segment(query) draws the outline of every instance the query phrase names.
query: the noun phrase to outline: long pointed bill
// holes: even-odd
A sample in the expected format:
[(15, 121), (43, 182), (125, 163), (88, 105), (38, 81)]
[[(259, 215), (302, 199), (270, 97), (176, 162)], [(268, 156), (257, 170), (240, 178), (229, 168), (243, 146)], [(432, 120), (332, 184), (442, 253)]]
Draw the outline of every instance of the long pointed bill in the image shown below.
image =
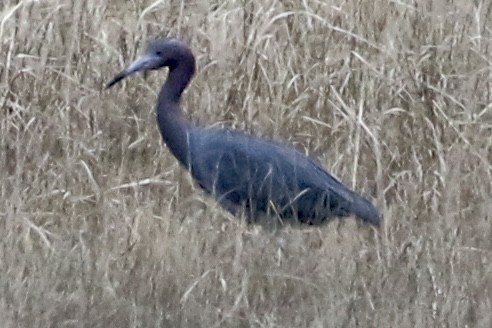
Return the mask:
[(152, 69), (160, 59), (159, 57), (150, 55), (144, 55), (139, 57), (122, 71), (115, 76), (106, 86), (106, 90), (110, 88), (128, 76), (137, 72), (145, 70)]

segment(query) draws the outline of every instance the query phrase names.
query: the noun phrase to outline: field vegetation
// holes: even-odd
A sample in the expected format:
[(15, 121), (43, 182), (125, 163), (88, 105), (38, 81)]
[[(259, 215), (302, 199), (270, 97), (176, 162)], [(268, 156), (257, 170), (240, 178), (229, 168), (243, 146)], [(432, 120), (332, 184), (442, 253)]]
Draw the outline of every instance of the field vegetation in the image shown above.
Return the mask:
[[(2, 0), (0, 8), (0, 320), (4, 327), (492, 327), (492, 3), (487, 0), (373, 0), (286, 1), (262, 0), (194, 1)], [(314, 157), (349, 186), (373, 199), (382, 212), (382, 224), (377, 230), (349, 218), (310, 228), (285, 227), (278, 232), (247, 224), (224, 211), (195, 185), (162, 143), (155, 119), (154, 102), (167, 73), (163, 71), (135, 76), (107, 92), (103, 85), (141, 52), (148, 40), (169, 34), (187, 40), (196, 55), (198, 72), (183, 98), (182, 107), (197, 124), (242, 129), (262, 137), (286, 141)]]

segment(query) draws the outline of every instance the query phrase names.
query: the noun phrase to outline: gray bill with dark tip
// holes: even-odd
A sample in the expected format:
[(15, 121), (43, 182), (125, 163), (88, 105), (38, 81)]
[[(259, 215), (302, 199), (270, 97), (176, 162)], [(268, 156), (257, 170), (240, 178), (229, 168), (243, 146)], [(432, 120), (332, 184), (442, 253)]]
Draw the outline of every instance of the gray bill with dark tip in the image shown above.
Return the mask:
[(106, 89), (110, 88), (128, 76), (135, 73), (139, 71), (145, 70), (152, 69), (157, 65), (160, 59), (158, 56), (147, 55), (143, 55), (137, 59), (123, 70), (123, 71), (119, 73), (106, 85)]

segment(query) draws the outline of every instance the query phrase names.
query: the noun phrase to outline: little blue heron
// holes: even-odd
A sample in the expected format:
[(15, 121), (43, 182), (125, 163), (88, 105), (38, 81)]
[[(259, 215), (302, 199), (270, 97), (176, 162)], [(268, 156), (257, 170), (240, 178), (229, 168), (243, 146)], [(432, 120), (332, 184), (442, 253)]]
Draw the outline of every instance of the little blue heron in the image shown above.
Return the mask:
[(168, 77), (159, 93), (156, 107), (158, 124), (163, 139), (171, 152), (184, 167), (190, 171), (192, 176), (205, 191), (213, 195), (222, 206), (234, 215), (245, 214), (248, 222), (255, 222), (260, 216), (280, 220), (315, 225), (337, 216), (342, 217), (354, 215), (363, 221), (375, 225), (379, 225), (379, 212), (369, 201), (347, 187), (323, 169), (319, 163), (292, 148), (279, 143), (258, 138), (242, 132), (225, 129), (203, 128), (195, 125), (185, 116), (180, 107), (181, 95), (195, 73), (195, 58), (191, 50), (184, 42), (174, 38), (161, 38), (150, 43), (144, 53), (109, 82), (107, 88), (111, 87), (126, 77), (139, 71), (155, 70), (165, 67), (169, 69)]

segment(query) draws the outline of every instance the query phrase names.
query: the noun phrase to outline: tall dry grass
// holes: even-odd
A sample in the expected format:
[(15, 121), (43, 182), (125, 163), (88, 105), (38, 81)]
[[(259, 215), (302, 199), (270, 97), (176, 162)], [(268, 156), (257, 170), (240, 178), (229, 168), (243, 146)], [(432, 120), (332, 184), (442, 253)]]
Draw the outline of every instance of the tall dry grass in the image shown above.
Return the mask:
[[(4, 0), (0, 6), (0, 320), (4, 327), (492, 327), (492, 53), (492, 2), (484, 0), (376, 1), (192, 1)], [(190, 43), (197, 57), (198, 73), (184, 97), (183, 107), (196, 122), (244, 129), (269, 138), (286, 140), (320, 158), (326, 167), (358, 191), (374, 196), (385, 220), (378, 231), (357, 224), (354, 219), (337, 220), (321, 228), (298, 229), (287, 227), (276, 234), (248, 225), (224, 212), (195, 186), (163, 145), (155, 122), (154, 101), (165, 72), (135, 77), (109, 92), (101, 91), (104, 84), (142, 49), (148, 39), (165, 35), (177, 35)]]

